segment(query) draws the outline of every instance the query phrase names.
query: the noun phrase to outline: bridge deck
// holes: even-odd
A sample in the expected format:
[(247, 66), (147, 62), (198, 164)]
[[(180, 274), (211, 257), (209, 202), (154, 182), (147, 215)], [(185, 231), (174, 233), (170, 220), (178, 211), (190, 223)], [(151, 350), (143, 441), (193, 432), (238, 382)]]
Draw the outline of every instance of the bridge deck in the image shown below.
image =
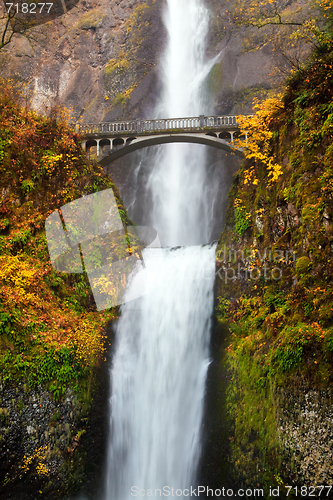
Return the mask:
[(87, 138), (92, 137), (106, 137), (122, 135), (122, 136), (133, 135), (145, 135), (169, 133), (195, 132), (208, 130), (210, 131), (235, 130), (239, 128), (236, 120), (236, 116), (206, 116), (202, 115), (198, 117), (146, 120), (133, 120), (114, 122), (103, 122), (96, 124), (76, 124), (76, 130)]
[(133, 120), (118, 122), (108, 122), (93, 124), (76, 125), (76, 130), (82, 134), (84, 138), (82, 145), (88, 154), (92, 151), (94, 156), (100, 159), (100, 163), (105, 167), (111, 162), (129, 153), (145, 147), (176, 142), (182, 142), (202, 144), (212, 146), (242, 156), (243, 152), (241, 148), (236, 148), (231, 144), (239, 132), (236, 116), (206, 116), (202, 115), (198, 117), (148, 120)]

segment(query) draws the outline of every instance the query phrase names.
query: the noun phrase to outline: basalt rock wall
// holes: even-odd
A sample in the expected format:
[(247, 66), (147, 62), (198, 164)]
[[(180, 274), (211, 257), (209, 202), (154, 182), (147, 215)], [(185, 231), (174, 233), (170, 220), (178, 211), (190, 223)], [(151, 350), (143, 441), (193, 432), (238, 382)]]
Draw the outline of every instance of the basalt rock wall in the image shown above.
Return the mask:
[[(28, 84), (29, 93), (33, 92), (32, 105), (37, 111), (45, 113), (58, 103), (72, 109), (72, 118), (86, 123), (119, 119), (127, 117), (152, 117), (154, 107), (160, 91), (159, 70), (158, 65), (168, 37), (161, 17), (166, 4), (164, 0), (82, 0), (64, 15), (32, 29), (27, 37), (17, 36), (7, 48), (3, 49), (0, 58), (2, 75), (21, 79)], [(279, 57), (273, 49), (272, 44), (257, 38), (249, 44), (247, 30), (237, 28), (233, 23), (227, 10), (229, 3), (206, 0), (211, 16), (207, 58), (219, 56), (208, 78), (208, 90), (215, 99), (215, 113), (245, 113), (250, 111), (253, 97), (277, 85), (282, 76), (272, 71)]]

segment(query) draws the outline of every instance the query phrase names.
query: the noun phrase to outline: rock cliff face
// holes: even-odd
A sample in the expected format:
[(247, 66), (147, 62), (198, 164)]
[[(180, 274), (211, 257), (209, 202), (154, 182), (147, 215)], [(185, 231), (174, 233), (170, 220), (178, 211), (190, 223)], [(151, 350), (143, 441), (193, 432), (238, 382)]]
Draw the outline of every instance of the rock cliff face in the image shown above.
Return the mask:
[[(162, 19), (162, 13), (165, 6), (164, 0), (83, 0), (65, 14), (47, 23), (32, 29), (29, 38), (19, 37), (0, 55), (0, 62), (3, 76), (16, 76), (26, 81), (33, 94), (32, 104), (37, 111), (44, 112), (58, 102), (73, 110), (73, 118), (89, 122), (118, 119), (125, 117), (151, 117), (154, 106), (159, 93), (158, 64), (166, 42), (166, 34)], [(207, 57), (220, 56), (209, 77), (209, 92), (215, 97), (216, 113), (249, 112), (253, 96), (276, 85), (280, 78), (270, 76), (276, 61), (271, 43), (246, 44), (246, 33), (238, 29), (230, 22), (226, 9), (227, 3), (207, 0), (207, 6), (212, 14)]]
[[(54, 496), (55, 491), (60, 488), (62, 483), (68, 480), (64, 455), (72, 453), (79, 444), (81, 435), (80, 431), (77, 427), (80, 415), (80, 406), (72, 391), (68, 390), (65, 399), (60, 403), (55, 402), (50, 393), (41, 386), (33, 390), (28, 395), (22, 383), (15, 387), (2, 387), (0, 392), (1, 404), (1, 419), (0, 430), (2, 447), (1, 476), (4, 486), (1, 494), (8, 495), (13, 494), (13, 488), (20, 499), (26, 498), (23, 492), (27, 487), (27, 495), (33, 495), (38, 488), (42, 489), (40, 478), (45, 474), (52, 483), (52, 491), (47, 494)], [(19, 456), (24, 456), (23, 465), (19, 468), (15, 468)], [(37, 465), (38, 473), (34, 475), (30, 473)], [(30, 487), (22, 486), (26, 481), (30, 483)], [(77, 432), (72, 436), (74, 428)]]
[(131, 109), (139, 115), (149, 110), (150, 103), (154, 98), (154, 92), (151, 86), (155, 79), (155, 69), (158, 54), (165, 38), (159, 14), (161, 3), (128, 0), (98, 1), (81, 2), (66, 14), (54, 20), (34, 28), (28, 40), (22, 37), (17, 39), (2, 55), (2, 71), (5, 76), (17, 75), (27, 81), (33, 93), (32, 105), (38, 112), (44, 112), (46, 107), (51, 107), (58, 103), (73, 109), (75, 118), (82, 117), (85, 122), (98, 121), (104, 118), (120, 118), (125, 112), (125, 105), (131, 93)]
[(279, 421), (279, 439), (286, 452), (283, 466), (290, 477), (300, 484), (307, 483), (313, 485), (328, 484), (332, 476), (333, 457), (332, 453), (333, 445), (333, 427), (332, 394), (331, 390), (310, 390), (306, 387), (300, 386), (297, 390), (291, 391), (283, 398), (282, 403), (283, 411)]

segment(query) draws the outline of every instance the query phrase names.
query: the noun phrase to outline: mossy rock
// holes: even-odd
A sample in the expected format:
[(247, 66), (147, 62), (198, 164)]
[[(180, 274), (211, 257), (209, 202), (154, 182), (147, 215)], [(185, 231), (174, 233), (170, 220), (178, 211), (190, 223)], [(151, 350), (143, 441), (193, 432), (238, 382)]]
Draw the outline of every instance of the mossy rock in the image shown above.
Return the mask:
[(92, 29), (96, 29), (99, 25), (100, 26), (105, 16), (99, 9), (93, 9), (87, 13), (82, 16), (78, 23), (78, 27), (84, 30)]
[(222, 63), (216, 63), (212, 68), (209, 74), (208, 79), (208, 87), (211, 94), (216, 95), (220, 92), (223, 80), (223, 74)]
[(123, 74), (122, 73), (130, 68), (130, 62), (126, 56), (123, 53), (119, 55), (118, 59), (110, 59), (105, 67), (105, 75), (106, 77), (110, 77), (114, 72), (118, 70), (119, 74)]
[(296, 275), (298, 275), (298, 276), (306, 272), (310, 269), (311, 263), (310, 259), (306, 256), (303, 256), (298, 259), (297, 258), (296, 267)]

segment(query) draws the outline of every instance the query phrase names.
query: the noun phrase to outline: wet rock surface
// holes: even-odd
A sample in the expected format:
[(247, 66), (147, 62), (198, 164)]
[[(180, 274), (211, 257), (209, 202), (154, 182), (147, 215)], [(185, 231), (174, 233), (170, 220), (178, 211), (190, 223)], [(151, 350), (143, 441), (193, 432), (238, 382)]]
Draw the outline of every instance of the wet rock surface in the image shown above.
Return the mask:
[(107, 449), (109, 422), (110, 363), (114, 341), (114, 330), (111, 322), (107, 328), (108, 340), (108, 359), (95, 369), (94, 379), (88, 380), (84, 390), (78, 393), (69, 388), (63, 398), (56, 400), (46, 388), (41, 386), (30, 388), (21, 381), (15, 386), (0, 385), (0, 500), (72, 500), (77, 497), (92, 500), (103, 497), (104, 469)]
[[(64, 482), (68, 480), (68, 472), (65, 466), (66, 460), (79, 445), (81, 436), (84, 432), (80, 419), (82, 412), (82, 407), (73, 391), (68, 389), (63, 400), (57, 402), (52, 397), (42, 386), (29, 390), (22, 383), (18, 383), (17, 387), (7, 387), (1, 386), (0, 397), (0, 465), (3, 488), (3, 498), (22, 498), (18, 496), (12, 497), (12, 490), (16, 491), (15, 495), (26, 494), (40, 483), (40, 488), (44, 489), (47, 482), (52, 481), (56, 490)], [(16, 485), (21, 482), (21, 486)]]
[(290, 393), (282, 400), (282, 414), (280, 418), (279, 436), (280, 442), (287, 455), (284, 461), (284, 466), (289, 475), (299, 484), (312, 485), (332, 485), (333, 477), (333, 421), (332, 390), (309, 390), (305, 387), (296, 392)]

